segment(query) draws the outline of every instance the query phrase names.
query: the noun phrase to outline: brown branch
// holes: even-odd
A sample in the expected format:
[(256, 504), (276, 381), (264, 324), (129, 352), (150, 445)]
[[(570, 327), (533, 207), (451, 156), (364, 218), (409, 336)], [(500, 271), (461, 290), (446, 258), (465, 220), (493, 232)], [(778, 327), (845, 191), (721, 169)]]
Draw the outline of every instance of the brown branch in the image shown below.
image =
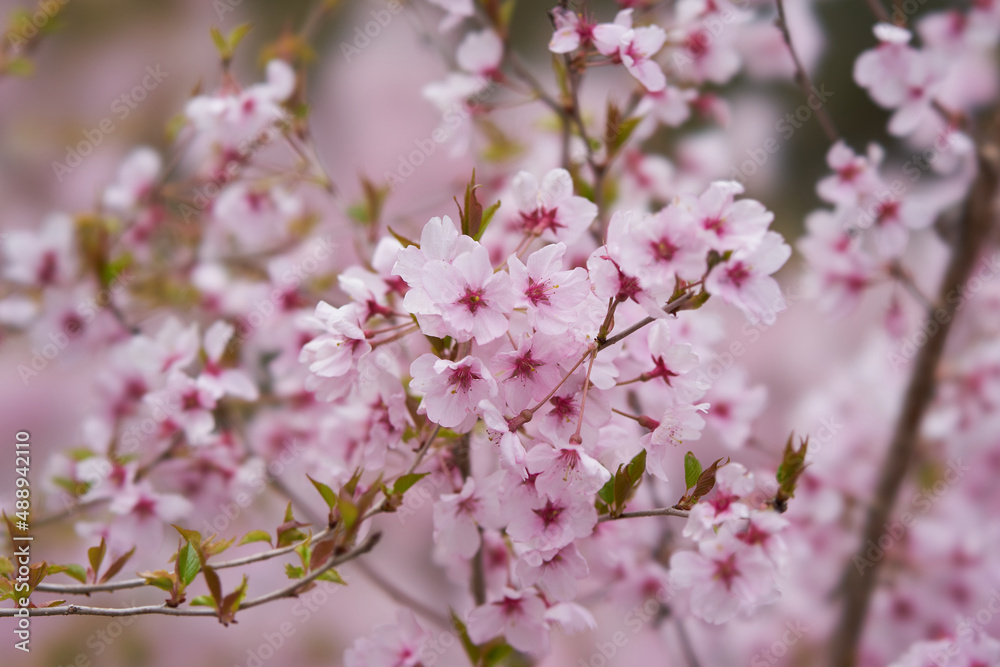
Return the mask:
[[(852, 667), (856, 664), (859, 645), (869, 604), (878, 580), (880, 561), (875, 561), (865, 572), (856, 566), (858, 558), (868, 564), (865, 554), (871, 541), (877, 543), (890, 516), (916, 448), (921, 423), (935, 393), (935, 376), (959, 303), (953, 296), (974, 269), (982, 246), (988, 235), (993, 217), (993, 205), (1000, 176), (1000, 149), (997, 145), (995, 127), (989, 127), (989, 136), (982, 133), (978, 158), (978, 174), (973, 184), (956, 234), (951, 257), (941, 284), (937, 306), (928, 310), (927, 317), (940, 323), (940, 329), (920, 350), (916, 358), (889, 449), (880, 473), (876, 492), (869, 508), (857, 554), (845, 567), (840, 586), (844, 601), (839, 621), (831, 641), (832, 666), (837, 667)], [(991, 113), (990, 124), (996, 120)]]
[[(808, 75), (792, 44), (790, 32), (785, 15), (784, 0), (776, 0), (778, 15), (778, 25), (793, 61), (795, 68), (795, 79), (807, 99), (813, 93), (813, 87)], [(839, 138), (839, 134), (825, 108), (820, 104), (814, 111), (827, 138), (831, 143), (835, 143)]]
[[(215, 609), (182, 607), (174, 608), (163, 605), (155, 605), (121, 608), (110, 608), (75, 605), (30, 609), (30, 617), (81, 615), (116, 617), (144, 615), (205, 616), (218, 617)], [(379, 541), (381, 534), (376, 532), (371, 534), (359, 545), (347, 553), (331, 558), (326, 564), (311, 572), (304, 578), (295, 580), (289, 585), (248, 601), (240, 605), (240, 610), (256, 607), (278, 599), (297, 596), (303, 587), (313, 582), (332, 568), (358, 557), (370, 551)], [(0, 609), (0, 617), (12, 617), (21, 610), (11, 608)]]
[(674, 516), (684, 518), (689, 517), (689, 511), (681, 510), (672, 507), (644, 510), (629, 512), (625, 512), (617, 516), (607, 515), (602, 515), (598, 518), (598, 522), (602, 522), (614, 520), (633, 518), (665, 516)]

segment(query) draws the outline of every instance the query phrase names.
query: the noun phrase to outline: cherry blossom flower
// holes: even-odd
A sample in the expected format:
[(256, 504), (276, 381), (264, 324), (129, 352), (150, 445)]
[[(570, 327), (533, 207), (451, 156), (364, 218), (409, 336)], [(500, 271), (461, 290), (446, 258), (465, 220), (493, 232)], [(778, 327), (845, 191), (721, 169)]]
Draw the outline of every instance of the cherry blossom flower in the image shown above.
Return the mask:
[(645, 437), (647, 453), (646, 471), (664, 481), (668, 480), (666, 469), (670, 467), (669, 460), (675, 456), (673, 448), (687, 441), (698, 440), (705, 425), (705, 419), (699, 414), (707, 411), (709, 407), (707, 403), (696, 405), (685, 403), (677, 403), (668, 407), (656, 423), (652, 432)]
[(882, 149), (873, 143), (869, 148), (867, 156), (856, 155), (841, 139), (832, 145), (827, 154), (827, 163), (835, 173), (821, 180), (817, 186), (817, 193), (827, 201), (836, 204), (855, 205), (864, 197), (876, 190), (881, 185), (876, 170), (882, 158)]
[(696, 197), (689, 195), (682, 197), (680, 205), (689, 210), (708, 245), (721, 253), (730, 250), (752, 250), (763, 240), (766, 230), (774, 218), (773, 213), (767, 211), (761, 203), (750, 199), (734, 200), (735, 195), (743, 193), (743, 186), (734, 181), (715, 181), (702, 194)]
[(674, 553), (670, 561), (670, 570), (672, 582), (681, 589), (691, 588), (691, 614), (709, 623), (722, 624), (734, 618), (741, 613), (749, 613), (761, 605), (772, 602), (777, 594), (774, 566), (760, 550), (750, 548), (734, 538), (722, 536), (700, 542), (698, 551), (682, 551)]
[(499, 597), (472, 611), (467, 619), (467, 627), (470, 639), (475, 643), (480, 644), (499, 635), (503, 635), (507, 642), (516, 649), (534, 655), (541, 655), (547, 653), (549, 646), (549, 638), (545, 619), (546, 605), (532, 590), (520, 591), (506, 588)]
[(526, 462), (529, 474), (536, 475), (535, 486), (539, 493), (556, 498), (566, 489), (581, 495), (594, 495), (611, 478), (611, 474), (603, 465), (593, 458), (580, 445), (564, 444), (549, 445), (545, 443), (539, 443), (527, 452)]
[(2, 244), (4, 259), (3, 276), (10, 280), (25, 285), (48, 286), (68, 282), (75, 276), (77, 265), (74, 249), (75, 237), (73, 220), (66, 215), (54, 214), (44, 220), (41, 231), (18, 230), (10, 233)]
[(510, 257), (507, 263), (516, 297), (515, 308), (527, 308), (530, 324), (543, 334), (561, 334), (578, 321), (578, 307), (590, 293), (586, 271), (580, 267), (569, 270), (563, 270), (566, 245), (562, 243), (548, 245), (529, 255), (525, 264), (515, 256)]
[(477, 407), (482, 400), (496, 396), (498, 389), (496, 382), (484, 363), (478, 357), (468, 356), (456, 362), (438, 358), (432, 354), (425, 354), (413, 361), (410, 370), (412, 377), (409, 388), (423, 395), (420, 405), (421, 410), (426, 413), (429, 419), (443, 427), (455, 429), (462, 432), (469, 430), (478, 418)]
[(168, 375), (166, 385), (162, 390), (148, 394), (144, 398), (144, 402), (154, 409), (165, 412), (164, 427), (182, 429), (189, 442), (196, 444), (203, 443), (215, 427), (215, 420), (212, 413), (217, 401), (213, 385), (200, 382), (175, 369)]
[(933, 640), (925, 640), (916, 642), (898, 659), (888, 667), (925, 667), (929, 665), (948, 665), (976, 667), (998, 664), (1000, 660), (1000, 641), (988, 635), (977, 625), (964, 621), (956, 637)]
[(698, 540), (702, 540), (713, 534), (713, 530), (719, 526), (747, 518), (750, 514), (749, 506), (738, 501), (744, 496), (750, 493), (754, 487), (754, 477), (739, 463), (728, 463), (717, 470), (715, 487), (709, 497), (698, 502), (691, 510), (683, 532), (684, 536)]
[(763, 313), (773, 314), (786, 309), (787, 305), (782, 295), (780, 287), (770, 275), (782, 267), (791, 255), (791, 249), (776, 232), (767, 232), (759, 245), (753, 251), (741, 250), (735, 251), (730, 259), (713, 268), (704, 282), (708, 292), (741, 309), (750, 321), (754, 321)]
[(492, 370), (502, 389), (505, 401), (510, 412), (516, 414), (527, 408), (530, 402), (544, 399), (561, 378), (558, 363), (575, 351), (575, 345), (568, 349), (565, 339), (537, 335), (533, 337), (523, 337), (514, 351), (498, 354), (491, 362)]
[(490, 29), (480, 31), (467, 34), (457, 49), (456, 58), (459, 66), (469, 73), (489, 78), (495, 78), (499, 76), (499, 70), (503, 56), (503, 42), (497, 33)]
[(502, 469), (508, 471), (516, 471), (522, 479), (527, 479), (528, 475), (525, 465), (526, 451), (516, 429), (512, 430), (510, 421), (503, 416), (497, 406), (488, 400), (482, 400), (478, 407), (487, 429), (487, 435), (491, 443), (495, 444), (499, 451), (499, 462)]
[(474, 337), (479, 344), (485, 344), (503, 335), (509, 326), (507, 319), (513, 308), (515, 298), (509, 276), (506, 272), (493, 272), (487, 250), (479, 245), (469, 252), (461, 254), (450, 263), (438, 260), (429, 261), (423, 268), (423, 285), (435, 310), (440, 314), (450, 335), (458, 341), (466, 341)]
[(477, 489), (476, 481), (471, 477), (467, 479), (459, 493), (441, 495), (434, 507), (434, 542), (449, 553), (466, 560), (471, 559), (479, 550), (481, 543), (479, 526), (490, 527), (499, 527), (500, 523), (497, 518), (499, 514), (497, 487), (500, 479), (495, 476)]
[(118, 172), (116, 182), (105, 190), (103, 197), (103, 203), (105, 207), (120, 213), (129, 213), (148, 196), (155, 181), (161, 170), (162, 160), (156, 151), (148, 147), (140, 147), (131, 152), (122, 163)]
[(597, 215), (597, 207), (593, 202), (573, 194), (573, 183), (569, 172), (562, 168), (549, 171), (540, 184), (531, 172), (521, 171), (515, 176), (512, 185), (520, 216), (516, 225), (526, 233), (539, 234), (546, 240), (573, 243), (586, 231)]
[(204, 347), (206, 355), (205, 369), (197, 381), (219, 398), (227, 394), (249, 401), (255, 401), (259, 395), (258, 388), (251, 378), (242, 370), (231, 368), (225, 368), (221, 364), (228, 345), (235, 331), (233, 326), (223, 321), (217, 321), (205, 333)]
[(706, 260), (709, 248), (703, 236), (699, 234), (696, 221), (687, 210), (676, 206), (669, 206), (629, 227), (631, 231), (622, 244), (621, 257), (624, 264), (637, 274), (644, 285), (656, 285), (665, 290), (674, 288), (676, 279), (694, 282), (702, 277), (707, 265)]
[(593, 30), (595, 47), (604, 55), (614, 55), (623, 63), (628, 71), (648, 90), (654, 92), (662, 90), (666, 87), (666, 77), (662, 69), (653, 58), (664, 46), (667, 36), (663, 29), (656, 25), (632, 28), (632, 9), (619, 11), (614, 23), (596, 25)]
[(397, 612), (397, 623), (378, 626), (373, 632), (373, 636), (358, 638), (344, 654), (344, 667), (418, 667), (426, 662), (430, 648), (427, 644), (430, 635), (420, 624), (411, 610), (402, 609)]
[(538, 585), (553, 599), (559, 601), (570, 601), (576, 597), (578, 586), (577, 581), (587, 578), (589, 571), (587, 563), (573, 543), (552, 554), (542, 554), (535, 552), (526, 553), (515, 563), (514, 572), (523, 587)]
[(136, 545), (159, 545), (163, 540), (164, 527), (177, 522), (191, 514), (193, 506), (187, 499), (179, 495), (156, 493), (147, 481), (141, 481), (133, 485), (127, 485), (114, 497), (109, 505), (109, 509), (118, 516), (114, 524), (112, 546), (116, 549), (126, 549)]
[(594, 24), (590, 23), (588, 19), (566, 8), (556, 7), (550, 11), (555, 26), (555, 30), (549, 44), (549, 50), (554, 53), (561, 54), (569, 53), (592, 43), (594, 38)]
[(511, 539), (529, 549), (539, 551), (559, 550), (579, 538), (586, 537), (591, 534), (597, 522), (597, 515), (592, 499), (579, 495), (565, 488), (559, 493), (539, 495), (530, 505), (512, 508), (512, 515), (506, 530)]
[(706, 417), (707, 425), (719, 435), (726, 446), (734, 450), (742, 446), (749, 437), (752, 423), (764, 410), (768, 394), (767, 386), (761, 385), (749, 386), (746, 372), (740, 368), (735, 368), (713, 383), (706, 397), (711, 406)]
[(301, 350), (300, 361), (307, 364), (311, 374), (307, 380), (307, 388), (316, 391), (321, 400), (333, 400), (341, 397), (350, 391), (353, 380), (359, 376), (359, 363), (372, 349), (362, 329), (357, 304), (351, 303), (337, 309), (322, 300), (316, 307), (314, 319), (324, 332), (306, 343)]

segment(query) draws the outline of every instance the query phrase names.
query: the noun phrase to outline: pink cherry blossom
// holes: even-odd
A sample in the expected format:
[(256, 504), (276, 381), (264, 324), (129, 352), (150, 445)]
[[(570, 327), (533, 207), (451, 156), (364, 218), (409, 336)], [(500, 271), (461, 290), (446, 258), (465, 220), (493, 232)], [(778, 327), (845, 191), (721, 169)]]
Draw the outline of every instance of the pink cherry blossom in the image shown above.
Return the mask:
[(494, 375), (501, 387), (507, 407), (511, 413), (516, 414), (527, 408), (530, 402), (543, 400), (562, 377), (558, 364), (576, 349), (567, 349), (566, 340), (540, 335), (529, 338), (525, 336), (514, 351), (501, 353), (492, 360), (491, 365)]
[(539, 551), (559, 550), (579, 538), (586, 537), (592, 533), (597, 521), (597, 514), (592, 500), (564, 488), (560, 493), (540, 495), (529, 505), (512, 508), (512, 516), (507, 527), (507, 533), (511, 539), (529, 549)]
[(723, 300), (741, 309), (752, 322), (762, 314), (779, 312), (787, 308), (779, 284), (770, 276), (785, 264), (791, 254), (791, 249), (776, 232), (767, 232), (757, 248), (751, 251), (741, 250), (734, 252), (730, 259), (721, 263), (710, 272), (705, 283), (708, 293), (720, 296)]
[(397, 623), (378, 626), (373, 632), (373, 636), (358, 638), (344, 654), (344, 667), (418, 667), (423, 664), (431, 648), (426, 645), (430, 635), (421, 625), (411, 610), (402, 609), (397, 612)]
[(582, 495), (593, 495), (611, 478), (611, 473), (600, 463), (588, 454), (582, 446), (562, 443), (550, 446), (546, 443), (540, 443), (527, 452), (526, 463), (529, 474), (536, 475), (535, 486), (539, 493), (553, 497), (557, 497), (566, 489)]
[(577, 596), (578, 581), (586, 578), (590, 571), (587, 563), (574, 544), (572, 544), (553, 554), (541, 554), (532, 551), (522, 556), (515, 564), (514, 571), (522, 586), (539, 586), (552, 598), (559, 601), (573, 600)]
[(516, 298), (515, 307), (527, 309), (530, 322), (539, 332), (546, 334), (563, 334), (578, 318), (578, 308), (590, 293), (586, 271), (579, 267), (569, 270), (563, 270), (566, 245), (562, 243), (548, 245), (529, 255), (525, 264), (514, 255), (507, 262)]
[(479, 344), (485, 344), (501, 336), (509, 327), (507, 317), (513, 309), (515, 298), (509, 275), (504, 272), (493, 272), (487, 249), (478, 246), (458, 256), (450, 263), (440, 260), (432, 260), (423, 267), (422, 284), (436, 313), (440, 315), (449, 334), (458, 341), (466, 341), (474, 337)]
[(759, 606), (773, 601), (777, 594), (774, 567), (770, 560), (759, 550), (750, 548), (734, 538), (722, 536), (700, 542), (698, 551), (681, 551), (674, 554), (670, 561), (671, 581), (681, 589), (691, 588), (690, 608), (693, 615), (709, 623), (722, 624), (734, 618), (739, 614), (751, 612)]
[(437, 544), (456, 556), (466, 560), (472, 558), (480, 548), (481, 542), (479, 526), (490, 527), (498, 527), (497, 517), (499, 513), (497, 490), (498, 478), (477, 487), (475, 480), (469, 477), (459, 493), (442, 495), (434, 507), (434, 539)]
[(494, 77), (498, 75), (500, 66), (503, 56), (503, 42), (497, 33), (489, 28), (483, 31), (468, 33), (456, 51), (456, 58), (459, 66), (469, 73), (485, 77)]
[(597, 208), (591, 201), (573, 194), (573, 183), (569, 172), (562, 168), (549, 171), (540, 183), (531, 172), (521, 171), (515, 176), (512, 185), (515, 199), (520, 215), (516, 225), (525, 232), (541, 235), (545, 240), (573, 243), (584, 233), (597, 216)]
[(646, 466), (647, 472), (664, 481), (668, 480), (667, 470), (671, 467), (669, 462), (676, 457), (676, 447), (688, 441), (698, 440), (705, 425), (705, 419), (700, 415), (709, 409), (708, 403), (695, 405), (687, 403), (678, 403), (670, 406), (665, 410), (649, 435), (645, 436), (647, 453)]
[(549, 647), (549, 638), (545, 620), (546, 605), (532, 590), (521, 591), (505, 588), (501, 595), (484, 605), (473, 610), (468, 617), (467, 626), (470, 639), (476, 643), (482, 643), (501, 634), (511, 646), (523, 652), (535, 655), (541, 655), (547, 652)]
[(735, 368), (714, 382), (708, 392), (706, 400), (711, 406), (706, 416), (706, 422), (709, 428), (716, 432), (729, 449), (737, 449), (744, 445), (750, 435), (752, 423), (763, 411), (767, 401), (768, 391), (765, 385), (749, 385), (746, 372), (739, 368)]
[(103, 196), (103, 205), (110, 209), (122, 213), (129, 213), (148, 196), (155, 180), (161, 170), (162, 160), (156, 151), (148, 147), (141, 147), (136, 149), (128, 155), (121, 165), (118, 172), (116, 182), (106, 189)]
[(474, 424), (478, 415), (477, 407), (482, 400), (496, 396), (498, 389), (496, 382), (484, 363), (478, 357), (468, 356), (456, 362), (438, 358), (432, 354), (426, 354), (417, 358), (411, 365), (410, 372), (413, 378), (410, 383), (410, 389), (423, 395), (420, 405), (430, 420), (444, 427), (466, 432)]
[(733, 181), (718, 181), (713, 183), (698, 197), (689, 195), (682, 197), (680, 205), (688, 210), (695, 219), (697, 226), (710, 247), (720, 252), (731, 250), (752, 250), (762, 241), (768, 226), (774, 219), (774, 214), (768, 211), (758, 201), (747, 199), (735, 200), (735, 195), (743, 193), (743, 186)]
[(45, 219), (41, 231), (12, 231), (2, 245), (4, 259), (3, 276), (12, 281), (26, 285), (46, 286), (67, 282), (74, 277), (77, 266), (73, 245), (75, 241), (74, 224), (70, 217), (60, 214), (54, 214)]
[(582, 46), (586, 46), (593, 42), (593, 34), (594, 24), (590, 23), (588, 19), (568, 9), (561, 7), (556, 7), (550, 11), (556, 29), (549, 43), (549, 50), (554, 53), (565, 54), (574, 51)]
[(601, 24), (594, 27), (594, 42), (600, 52), (605, 55), (614, 55), (619, 58), (629, 72), (648, 90), (654, 92), (662, 90), (666, 87), (666, 77), (662, 69), (653, 58), (663, 47), (667, 37), (665, 31), (657, 25), (632, 28), (631, 9), (620, 11), (613, 24)]
[(739, 463), (728, 463), (720, 468), (716, 474), (716, 484), (710, 495), (700, 501), (692, 508), (683, 532), (684, 536), (699, 540), (714, 534), (712, 530), (724, 524), (744, 519), (750, 515), (749, 505), (739, 502), (741, 498), (751, 492), (754, 487), (754, 477)]
[(361, 327), (358, 307), (353, 303), (337, 308), (321, 301), (316, 307), (315, 322), (322, 327), (323, 333), (311, 340), (302, 347), (300, 361), (307, 364), (311, 374), (307, 380), (307, 388), (316, 391), (321, 400), (333, 400), (346, 394), (351, 389), (351, 383), (359, 374), (359, 362), (373, 350)]

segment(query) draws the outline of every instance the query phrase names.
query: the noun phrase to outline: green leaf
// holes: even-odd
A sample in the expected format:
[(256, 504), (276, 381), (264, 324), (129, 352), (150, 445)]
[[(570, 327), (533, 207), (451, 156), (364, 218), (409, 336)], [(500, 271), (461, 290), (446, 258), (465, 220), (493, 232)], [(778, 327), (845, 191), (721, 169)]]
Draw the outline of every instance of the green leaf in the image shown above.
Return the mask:
[(271, 536), (265, 531), (257, 529), (259, 530), (253, 530), (247, 533), (240, 541), (237, 546), (243, 546), (243, 545), (255, 542), (267, 542), (268, 544), (273, 546)]
[(610, 506), (614, 504), (614, 476), (599, 490), (598, 494), (599, 498), (603, 501), (605, 505)]
[(687, 489), (694, 488), (702, 472), (702, 466), (699, 461), (692, 452), (688, 451), (685, 455), (684, 462), (685, 480)]
[(228, 44), (226, 39), (218, 28), (212, 26), (210, 32), (213, 43), (221, 56), (224, 60), (228, 60), (230, 56), (228, 49)]
[[(82, 583), (87, 583), (87, 577), (86, 570), (83, 566), (76, 564), (70, 564), (66, 565), (49, 565), (49, 575), (63, 573)], [(11, 562), (4, 557), (0, 557), (0, 575), (7, 574), (5, 570), (7, 565)], [(13, 572), (12, 568), (9, 572)], [(6, 565), (3, 562), (6, 561)]]
[(395, 231), (389, 226), (387, 229), (391, 235), (405, 247), (413, 246), (419, 249), (420, 247), (419, 243), (413, 241), (406, 237), (401, 235)]
[(488, 649), (483, 657), (483, 663), (484, 667), (494, 667), (502, 664), (515, 653), (514, 649), (508, 643), (504, 642), (493, 646)]
[(205, 595), (199, 595), (192, 600), (190, 604), (192, 606), (201, 606), (215, 608), (215, 603), (211, 596)]
[(30, 76), (34, 73), (35, 69), (34, 63), (29, 59), (22, 57), (18, 57), (10, 60), (5, 64), (6, 71), (12, 75), (24, 78)]
[(230, 34), (227, 40), (227, 44), (229, 49), (230, 54), (234, 53), (239, 44), (242, 40), (250, 31), (252, 27), (248, 22), (237, 26)]
[(402, 495), (420, 480), (431, 473), (411, 473), (403, 475), (396, 480), (393, 486), (392, 493), (393, 495), (397, 494)]
[(200, 551), (203, 539), (200, 533), (197, 531), (186, 529), (173, 524), (172, 525), (187, 542), (192, 543), (197, 551)]
[(336, 493), (327, 485), (312, 478), (311, 476), (307, 475), (307, 477), (320, 494), (327, 505), (329, 509), (333, 509), (337, 503)]
[(614, 129), (618, 130), (611, 135), (610, 150), (612, 154), (617, 153), (625, 144), (631, 136), (638, 125), (641, 119), (640, 117), (634, 117), (623, 121)]
[(96, 547), (92, 547), (88, 549), (88, 558), (95, 581), (105, 556), (107, 548), (104, 538), (102, 538), (100, 544)]
[(299, 579), (303, 578), (305, 573), (304, 568), (288, 563), (285, 565), (286, 575), (291, 579)]
[(471, 639), (468, 634), (466, 626), (454, 611), (451, 611), (451, 618), (452, 624), (458, 635), (464, 649), (470, 661), (474, 665), (479, 665), (482, 653), (480, 649)]
[(347, 585), (347, 583), (339, 574), (335, 569), (331, 568), (316, 578), (319, 580), (326, 581), (342, 585)]
[(162, 570), (158, 570), (154, 572), (140, 572), (139, 576), (145, 579), (146, 585), (153, 586), (167, 592), (172, 592), (176, 580), (176, 574)]
[(192, 583), (201, 569), (201, 561), (196, 550), (189, 541), (179, 550), (177, 558), (178, 574), (180, 579), (186, 587)]
[(479, 230), (472, 236), (475, 240), (479, 241), (494, 217), (502, 202), (499, 199), (498, 201), (483, 211), (482, 216), (482, 221)]
[(808, 448), (808, 438), (800, 439), (800, 446), (797, 450), (793, 446), (793, 438), (794, 434), (790, 434), (783, 453), (783, 459), (776, 472), (776, 481), (780, 484), (775, 500), (777, 509), (782, 512), (787, 503), (787, 500), (793, 497), (797, 486), (798, 480), (806, 466), (805, 461)]
[(225, 596), (218, 610), (220, 621), (225, 627), (234, 621), (235, 615), (246, 594), (248, 581), (246, 575), (243, 575), (241, 583), (233, 592)]

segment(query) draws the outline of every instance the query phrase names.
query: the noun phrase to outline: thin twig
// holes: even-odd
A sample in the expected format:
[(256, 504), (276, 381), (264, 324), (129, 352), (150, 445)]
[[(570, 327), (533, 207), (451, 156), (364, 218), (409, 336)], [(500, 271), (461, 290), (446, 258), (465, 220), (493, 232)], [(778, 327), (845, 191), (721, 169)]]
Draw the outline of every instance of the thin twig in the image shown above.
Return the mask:
[[(198, 616), (217, 616), (216, 610), (205, 608), (174, 608), (163, 605), (156, 605), (121, 608), (108, 608), (73, 605), (31, 609), (30, 617), (78, 615), (107, 616), (117, 617), (143, 615)], [(360, 544), (351, 551), (331, 559), (325, 564), (305, 577), (294, 581), (289, 585), (240, 604), (240, 610), (252, 608), (281, 598), (295, 597), (303, 587), (313, 582), (329, 570), (370, 551), (379, 541), (381, 534), (376, 532), (371, 534)], [(13, 617), (21, 610), (10, 608), (0, 609), (0, 617)]]
[[(776, 0), (778, 15), (778, 26), (781, 31), (795, 66), (795, 78), (807, 99), (813, 93), (813, 87), (807, 73), (792, 44), (790, 32), (785, 15), (784, 0)], [(839, 135), (826, 109), (820, 104), (814, 110), (824, 132), (831, 144), (839, 140)]]
[(598, 522), (603, 522), (622, 519), (650, 517), (665, 516), (674, 516), (684, 518), (689, 517), (689, 511), (677, 509), (673, 507), (667, 507), (657, 509), (626, 512), (616, 516), (609, 515), (611, 514), (602, 515), (598, 518)]

